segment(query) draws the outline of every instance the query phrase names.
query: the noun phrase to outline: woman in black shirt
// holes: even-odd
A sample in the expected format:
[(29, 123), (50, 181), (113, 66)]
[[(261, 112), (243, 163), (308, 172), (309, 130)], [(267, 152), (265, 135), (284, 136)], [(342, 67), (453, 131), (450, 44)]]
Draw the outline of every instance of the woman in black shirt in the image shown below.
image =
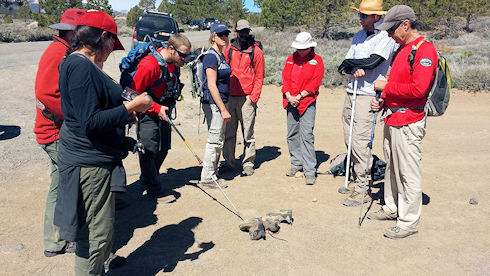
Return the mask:
[(65, 240), (77, 242), (75, 262), (75, 275), (104, 275), (103, 261), (108, 258), (112, 244), (114, 216), (114, 192), (124, 192), (126, 178), (122, 162), (129, 152), (124, 132), (125, 125), (129, 123), (135, 112), (145, 112), (150, 106), (151, 99), (144, 93), (130, 102), (124, 103), (121, 97), (121, 87), (101, 70), (96, 64), (104, 62), (112, 51), (124, 49), (117, 37), (117, 26), (113, 18), (101, 11), (90, 11), (80, 18), (66, 59), (61, 67), (59, 83), (61, 94), (61, 106), (65, 120), (60, 131), (60, 142), (58, 159), (60, 174), (60, 183), (54, 221), (60, 228), (60, 236)]

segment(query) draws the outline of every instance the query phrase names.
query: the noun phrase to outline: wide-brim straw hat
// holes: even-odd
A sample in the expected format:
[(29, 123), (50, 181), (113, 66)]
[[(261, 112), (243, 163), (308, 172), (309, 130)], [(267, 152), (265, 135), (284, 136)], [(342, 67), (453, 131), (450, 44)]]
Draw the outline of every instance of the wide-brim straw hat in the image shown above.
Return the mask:
[(312, 40), (312, 37), (310, 33), (306, 32), (300, 32), (296, 37), (295, 41), (292, 43), (291, 47), (297, 49), (304, 50), (302, 49), (307, 49), (311, 47), (316, 47), (317, 45), (317, 43)]
[(361, 13), (369, 15), (384, 15), (388, 12), (383, 10), (383, 1), (381, 0), (362, 0), (359, 6), (359, 8), (354, 7), (356, 6), (351, 6), (352, 9), (360, 13)]

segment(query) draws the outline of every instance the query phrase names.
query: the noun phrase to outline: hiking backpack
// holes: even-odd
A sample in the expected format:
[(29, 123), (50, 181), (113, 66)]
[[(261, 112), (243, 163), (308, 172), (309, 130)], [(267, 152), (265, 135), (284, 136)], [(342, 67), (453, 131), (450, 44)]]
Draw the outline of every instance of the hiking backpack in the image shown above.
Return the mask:
[(193, 98), (197, 97), (202, 98), (204, 93), (204, 69), (202, 61), (205, 55), (211, 53), (215, 54), (218, 61), (218, 67), (221, 65), (222, 61), (218, 54), (214, 51), (210, 51), (211, 48), (205, 51), (203, 47), (196, 50), (197, 57), (193, 61), (189, 63), (190, 69), (190, 74), (191, 80), (192, 90), (191, 90)]
[[(248, 53), (250, 57), (250, 66), (253, 67), (254, 59), (254, 51), (256, 46), (257, 46), (262, 50), (263, 50), (263, 46), (261, 42), (259, 41), (255, 41), (251, 50), (246, 50), (241, 52), (246, 53)], [(232, 52), (234, 51), (232, 47), (230, 47), (228, 54), (228, 63), (231, 64)]]
[[(181, 100), (181, 92), (183, 85), (180, 81), (179, 75), (179, 71), (176, 67), (176, 71), (169, 75), (167, 68), (167, 64), (161, 55), (157, 50), (162, 47), (166, 47), (166, 43), (155, 39), (151, 38), (148, 42), (138, 44), (135, 48), (130, 51), (127, 56), (122, 59), (119, 65), (119, 68), (121, 72), (120, 84), (123, 89), (130, 87), (139, 62), (145, 57), (150, 54), (154, 56), (160, 66), (162, 72), (161, 76), (151, 87), (147, 88), (147, 92), (153, 97), (155, 101), (161, 104), (168, 103), (169, 107), (177, 101)], [(160, 99), (156, 99), (151, 92), (153, 88), (157, 87), (165, 81), (167, 85), (167, 90)], [(176, 77), (176, 84), (172, 83), (171, 77)]]
[[(436, 75), (430, 90), (427, 93), (427, 100), (426, 104), (423, 108), (428, 116), (440, 116), (444, 114), (447, 108), (449, 102), (450, 96), (451, 82), (449, 65), (445, 57), (438, 52), (438, 66), (436, 71)], [(425, 40), (421, 40), (416, 46), (412, 46), (412, 50), (408, 57), (411, 69), (409, 73), (413, 73), (413, 66), (415, 58), (416, 51)], [(423, 107), (413, 108), (416, 109), (420, 109)]]
[[(334, 177), (339, 176), (346, 176), (346, 171), (347, 153), (343, 153), (336, 156), (330, 161), (330, 172)], [(374, 181), (378, 181), (384, 179), (385, 172), (386, 168), (386, 162), (385, 162), (375, 155), (372, 155), (372, 159), (373, 161), (371, 171), (371, 179)]]

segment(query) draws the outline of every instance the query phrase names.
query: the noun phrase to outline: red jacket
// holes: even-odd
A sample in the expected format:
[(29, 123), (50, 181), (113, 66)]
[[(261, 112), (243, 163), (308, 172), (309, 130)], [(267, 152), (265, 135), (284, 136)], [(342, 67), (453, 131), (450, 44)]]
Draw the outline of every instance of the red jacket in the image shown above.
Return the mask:
[[(385, 99), (385, 106), (389, 108), (404, 107), (423, 107), (426, 102), (426, 93), (430, 89), (436, 74), (438, 63), (438, 57), (436, 49), (430, 42), (423, 42), (417, 50), (413, 65), (413, 73), (410, 73), (410, 66), (408, 57), (412, 50), (412, 46), (416, 46), (418, 42), (424, 38), (420, 37), (410, 43), (405, 45), (400, 48), (393, 62), (390, 73), (389, 78), (381, 97)], [(385, 119), (386, 124), (392, 126), (401, 126), (410, 124), (418, 121), (424, 118), (425, 114), (423, 110), (417, 110), (407, 109), (404, 113), (400, 112), (394, 112)]]
[(289, 92), (291, 96), (297, 96), (300, 92), (305, 90), (309, 92), (307, 96), (301, 99), (297, 108), (301, 116), (305, 112), (306, 108), (317, 99), (319, 92), (319, 88), (322, 82), (324, 71), (324, 66), (323, 59), (312, 51), (309, 55), (304, 58), (295, 53), (287, 58), (282, 74), (282, 78), (283, 84), (282, 88), (283, 98), (283, 107), (286, 108), (288, 104), (285, 94)]
[[(256, 42), (244, 51), (240, 51), (235, 38), (230, 45), (224, 51), (225, 60), (230, 64), (232, 71), (230, 78), (230, 96), (244, 96), (249, 95), (251, 101), (257, 103), (260, 96), (263, 83), (265, 66), (264, 55), (257, 42)], [(254, 47), (254, 58), (253, 65), (251, 65), (250, 52), (252, 51), (252, 47)], [(231, 64), (229, 58), (230, 49), (232, 50)]]
[[(132, 89), (139, 93), (145, 92), (151, 92), (147, 90), (161, 77), (162, 72), (157, 60), (153, 55), (149, 54), (140, 61), (135, 72), (131, 86)], [(153, 116), (157, 116), (161, 109), (161, 105), (155, 102), (159, 98), (163, 96), (167, 89), (166, 81), (164, 81), (156, 87), (152, 89), (151, 94), (155, 97), (153, 105), (148, 110), (146, 114)], [(167, 69), (170, 75), (172, 73), (176, 70), (175, 64), (167, 64)], [(174, 83), (177, 80), (173, 79)], [(159, 51), (161, 51), (162, 47)]]
[[(63, 58), (69, 45), (66, 41), (54, 35), (54, 40), (43, 53), (38, 65), (38, 69), (35, 81), (35, 96), (45, 107), (48, 110), (59, 118), (63, 120), (63, 115), (61, 111), (61, 104), (60, 93), (58, 84), (59, 76), (59, 72), (58, 67), (59, 63)], [(40, 144), (48, 144), (53, 142), (59, 140), (59, 131), (62, 124), (55, 124), (55, 122), (45, 117), (40, 109), (36, 106), (36, 114), (34, 132), (36, 136), (36, 141)]]

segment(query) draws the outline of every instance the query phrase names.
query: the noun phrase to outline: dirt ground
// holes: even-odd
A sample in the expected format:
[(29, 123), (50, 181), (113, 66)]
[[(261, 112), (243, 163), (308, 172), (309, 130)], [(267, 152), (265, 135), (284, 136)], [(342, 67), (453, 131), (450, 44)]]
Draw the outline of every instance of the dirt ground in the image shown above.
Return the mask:
[[(137, 182), (139, 171), (136, 155), (131, 155), (124, 161), (128, 174), (128, 193), (123, 195), (128, 207), (117, 211), (114, 248), (117, 254), (126, 258), (126, 265), (111, 271), (109, 275), (160, 275), (168, 272), (178, 275), (490, 275), (490, 123), (490, 93), (454, 92), (446, 115), (439, 118), (429, 118), (426, 136), (423, 141), (423, 182), (424, 202), (419, 233), (402, 240), (391, 240), (383, 237), (383, 230), (394, 225), (393, 221), (380, 222), (367, 220), (358, 229), (359, 208), (350, 208), (340, 205), (345, 196), (337, 193), (337, 188), (343, 184), (344, 178), (320, 175), (315, 186), (305, 186), (303, 178), (289, 178), (285, 176), (289, 161), (286, 139), (286, 119), (278, 87), (268, 86), (263, 89), (256, 122), (257, 157), (255, 175), (243, 178), (237, 173), (224, 174), (229, 186), (225, 191), (238, 208), (245, 219), (283, 208), (293, 208), (294, 225), (282, 224), (276, 239), (268, 234), (266, 240), (251, 241), (247, 233), (238, 230), (240, 219), (231, 212), (232, 207), (218, 190), (202, 190), (196, 186), (200, 171), (193, 156), (175, 133), (170, 151), (160, 175), (161, 183), (176, 200), (170, 204), (165, 202), (166, 196), (154, 201), (142, 194), (143, 189)], [(36, 145), (32, 131), (34, 112), (33, 89), (36, 64), (27, 64), (21, 68), (0, 67), (1, 84), (0, 95), (4, 100), (0, 115), (1, 138), (0, 179), (0, 262), (1, 275), (73, 275), (74, 255), (64, 255), (51, 258), (44, 257), (42, 244), (44, 203), (50, 181), (47, 155)], [(343, 89), (321, 89), (317, 106), (315, 140), (320, 172), (327, 171), (330, 158), (346, 151), (343, 141), (340, 116), (344, 98)], [(198, 102), (190, 97), (187, 84), (184, 94), (185, 98), (178, 106), (178, 127), (199, 156), (203, 157), (206, 135), (205, 125), (200, 125), (198, 134)], [(115, 54), (104, 65), (109, 74), (117, 78), (117, 63), (123, 54)], [(381, 158), (382, 125), (378, 124), (373, 152)], [(373, 190), (375, 198), (380, 197), (379, 182)], [(471, 197), (478, 198), (479, 205), (468, 204)], [(376, 199), (370, 208), (377, 211), (380, 201)], [(15, 135), (16, 126), (20, 129), (20, 135)], [(5, 126), (15, 126), (7, 131)]]

